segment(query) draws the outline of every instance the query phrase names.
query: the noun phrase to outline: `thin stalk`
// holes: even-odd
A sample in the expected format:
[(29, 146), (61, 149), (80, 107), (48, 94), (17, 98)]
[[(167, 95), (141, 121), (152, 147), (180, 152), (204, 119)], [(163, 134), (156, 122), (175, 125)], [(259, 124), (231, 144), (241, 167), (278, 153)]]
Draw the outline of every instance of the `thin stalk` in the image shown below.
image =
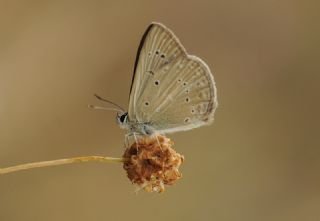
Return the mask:
[(78, 157), (63, 159), (54, 160), (50, 161), (46, 161), (30, 163), (23, 164), (5, 168), (0, 168), (0, 175), (19, 171), (24, 170), (36, 168), (52, 166), (56, 166), (60, 165), (76, 163), (88, 162), (92, 162), (113, 163), (121, 163), (125, 161), (125, 159), (121, 158), (108, 157), (100, 156), (85, 156), (83, 157)]

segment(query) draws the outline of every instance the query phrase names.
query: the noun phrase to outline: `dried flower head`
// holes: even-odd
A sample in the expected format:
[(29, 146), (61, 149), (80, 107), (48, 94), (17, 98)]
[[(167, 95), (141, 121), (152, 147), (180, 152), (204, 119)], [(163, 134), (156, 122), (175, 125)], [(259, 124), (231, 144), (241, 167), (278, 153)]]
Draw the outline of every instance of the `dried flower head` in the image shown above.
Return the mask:
[(126, 159), (123, 166), (127, 173), (129, 179), (135, 184), (149, 192), (164, 192), (164, 185), (173, 185), (183, 175), (178, 170), (184, 159), (184, 157), (178, 153), (172, 148), (173, 142), (167, 137), (160, 135), (156, 135), (154, 136), (144, 136), (140, 138), (129, 147), (125, 151), (123, 158)]

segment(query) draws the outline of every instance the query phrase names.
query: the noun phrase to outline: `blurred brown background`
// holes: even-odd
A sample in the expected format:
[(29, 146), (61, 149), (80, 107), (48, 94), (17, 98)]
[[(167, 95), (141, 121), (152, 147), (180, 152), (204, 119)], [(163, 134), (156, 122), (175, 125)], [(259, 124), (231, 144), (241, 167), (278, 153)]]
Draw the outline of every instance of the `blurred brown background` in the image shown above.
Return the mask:
[(175, 148), (186, 157), (186, 161), (181, 168), (184, 176), (175, 186), (167, 188), (164, 194), (148, 194), (141, 191), (137, 196), (121, 165), (91, 163), (30, 170), (0, 177), (0, 221), (7, 221), (122, 220), (215, 220), (223, 221), (320, 220), (319, 82), (319, 6), (309, 1), (240, 1), (236, 0), (190, 1), (9, 1), (0, 0), (0, 168), (22, 163), (86, 155), (120, 156), (123, 152), (124, 132), (119, 129), (115, 121), (115, 113), (88, 110), (86, 104), (101, 104), (91, 96), (97, 93), (126, 107), (136, 51), (141, 37), (148, 24), (152, 21), (162, 22), (175, 32), (189, 52), (203, 58), (212, 69), (217, 83), (219, 105), (213, 125), (186, 132), (169, 135), (175, 142)]

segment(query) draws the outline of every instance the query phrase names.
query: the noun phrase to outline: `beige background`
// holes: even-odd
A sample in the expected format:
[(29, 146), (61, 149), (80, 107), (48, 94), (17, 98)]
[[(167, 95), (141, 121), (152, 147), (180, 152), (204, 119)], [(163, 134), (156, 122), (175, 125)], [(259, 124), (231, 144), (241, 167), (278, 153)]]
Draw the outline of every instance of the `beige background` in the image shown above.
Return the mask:
[(118, 156), (122, 155), (124, 132), (117, 127), (114, 112), (93, 111), (86, 108), (87, 103), (101, 104), (91, 96), (96, 93), (115, 101), (127, 108), (128, 95), (135, 56), (139, 40), (150, 21), (160, 21), (173, 30), (190, 53), (198, 55), (206, 61), (213, 71), (217, 84), (220, 105), (216, 113), (215, 122), (212, 126), (170, 135), (175, 142), (175, 148), (186, 157), (186, 162), (182, 165), (183, 178), (175, 186), (167, 188), (164, 194), (148, 194), (141, 191), (137, 196), (121, 165), (92, 163), (31, 170), (0, 177), (0, 220), (4, 221), (125, 220), (215, 220), (223, 221), (320, 220), (319, 83), (319, 11), (315, 3), (304, 1), (251, 1), (247, 0), (167, 1), (6, 1), (0, 0), (0, 166), (5, 167), (21, 163), (93, 154), (99, 155)]

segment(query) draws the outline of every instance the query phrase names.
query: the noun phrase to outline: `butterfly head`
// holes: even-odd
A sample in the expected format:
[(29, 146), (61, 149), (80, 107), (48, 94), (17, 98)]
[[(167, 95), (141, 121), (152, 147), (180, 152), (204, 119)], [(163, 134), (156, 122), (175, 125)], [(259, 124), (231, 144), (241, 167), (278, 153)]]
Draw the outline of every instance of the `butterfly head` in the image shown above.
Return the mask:
[(117, 113), (117, 117), (116, 118), (118, 123), (120, 127), (124, 129), (127, 128), (128, 124), (128, 112), (123, 112), (125, 113)]

